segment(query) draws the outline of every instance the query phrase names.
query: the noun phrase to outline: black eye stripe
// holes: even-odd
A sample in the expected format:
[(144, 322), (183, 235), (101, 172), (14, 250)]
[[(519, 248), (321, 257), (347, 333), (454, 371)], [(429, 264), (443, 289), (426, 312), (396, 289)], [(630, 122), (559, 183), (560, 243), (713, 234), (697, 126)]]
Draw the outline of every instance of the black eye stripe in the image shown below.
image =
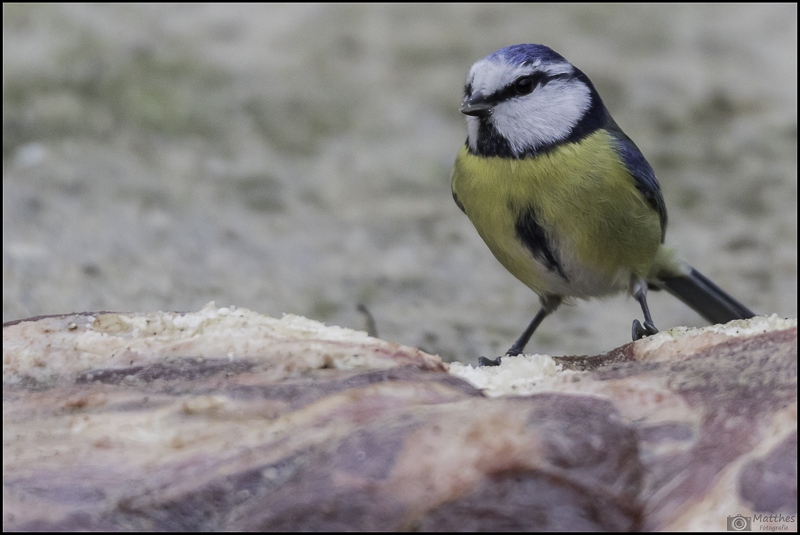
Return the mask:
[[(480, 99), (485, 103), (493, 106), (505, 101), (518, 97), (524, 96), (533, 92), (543, 87), (552, 80), (563, 79), (570, 79), (575, 78), (574, 73), (568, 73), (549, 75), (543, 72), (535, 72), (517, 78), (508, 85), (497, 91)], [(470, 81), (464, 86), (464, 98), (470, 98), (474, 94), (472, 82)], [(520, 92), (517, 86), (522, 79), (530, 79), (530, 91), (525, 86), (525, 91)]]
[[(573, 76), (570, 74), (564, 74), (550, 75), (540, 72), (536, 72), (531, 74), (519, 77), (502, 89), (491, 95), (487, 100), (497, 103), (517, 97), (525, 94), (529, 94), (544, 86), (552, 80), (561, 79), (568, 79)], [(530, 79), (532, 89), (526, 93), (520, 93), (517, 88), (517, 84), (523, 79)]]

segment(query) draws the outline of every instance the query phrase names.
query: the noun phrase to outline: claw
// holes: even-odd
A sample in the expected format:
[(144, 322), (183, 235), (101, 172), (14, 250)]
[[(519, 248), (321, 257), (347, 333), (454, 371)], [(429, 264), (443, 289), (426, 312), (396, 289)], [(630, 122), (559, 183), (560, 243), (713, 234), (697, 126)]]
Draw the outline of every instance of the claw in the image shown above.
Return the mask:
[(501, 363), (502, 356), (495, 359), (491, 359), (484, 357), (480, 357), (478, 360), (479, 367), (488, 366), (499, 366)]
[(632, 325), (632, 341), (636, 341), (644, 337), (646, 333), (645, 332), (639, 320), (634, 318)]
[(633, 341), (639, 340), (647, 336), (655, 335), (658, 331), (652, 322), (646, 321), (643, 326), (638, 319), (634, 319), (632, 325), (632, 337)]

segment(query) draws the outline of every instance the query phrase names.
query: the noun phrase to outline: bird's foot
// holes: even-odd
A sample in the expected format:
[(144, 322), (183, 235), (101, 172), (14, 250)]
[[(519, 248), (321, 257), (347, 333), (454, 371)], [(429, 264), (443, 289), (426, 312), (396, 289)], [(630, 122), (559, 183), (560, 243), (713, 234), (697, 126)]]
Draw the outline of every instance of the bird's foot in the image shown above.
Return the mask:
[(638, 319), (634, 319), (632, 326), (632, 337), (633, 341), (637, 341), (646, 336), (650, 336), (659, 332), (653, 323), (649, 321), (645, 321), (644, 325), (641, 324)]
[(500, 366), (502, 357), (498, 357), (495, 359), (491, 359), (484, 357), (480, 357), (478, 360), (479, 367), (490, 366)]
[(506, 353), (504, 356), (508, 356), (510, 357), (514, 356), (518, 356), (523, 353), (524, 346), (520, 347), (515, 343)]
[(498, 357), (495, 359), (490, 359), (485, 357), (481, 357), (478, 359), (479, 367), (486, 366), (499, 366), (503, 357), (510, 357), (519, 356), (522, 352), (523, 348), (519, 347), (516, 342), (506, 353), (506, 354), (502, 357)]

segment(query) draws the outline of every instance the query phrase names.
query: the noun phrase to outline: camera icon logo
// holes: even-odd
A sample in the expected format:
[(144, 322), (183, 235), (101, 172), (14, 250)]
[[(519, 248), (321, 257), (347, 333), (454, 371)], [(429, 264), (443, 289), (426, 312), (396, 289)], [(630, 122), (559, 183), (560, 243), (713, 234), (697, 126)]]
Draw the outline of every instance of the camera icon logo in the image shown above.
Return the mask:
[(740, 514), (735, 516), (727, 516), (727, 531), (751, 531), (751, 517), (746, 517)]

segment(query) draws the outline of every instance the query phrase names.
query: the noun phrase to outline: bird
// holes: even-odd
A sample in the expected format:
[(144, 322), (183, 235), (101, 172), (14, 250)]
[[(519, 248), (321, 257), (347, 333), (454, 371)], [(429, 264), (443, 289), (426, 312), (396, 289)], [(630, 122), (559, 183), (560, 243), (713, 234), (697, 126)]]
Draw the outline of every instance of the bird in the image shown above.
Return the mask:
[[(668, 218), (664, 199), (653, 169), (635, 143), (617, 126), (589, 77), (549, 47), (539, 44), (519, 44), (498, 50), (473, 64), (467, 76), (460, 112), (466, 116), (468, 135), (456, 158), (451, 183), (454, 202), (465, 213), (497, 260), (512, 274), (539, 296), (541, 306), (528, 327), (504, 355), (513, 356), (521, 354), (538, 326), (566, 300), (600, 298), (627, 291), (640, 305), (644, 321), (633, 320), (631, 334), (634, 341), (658, 333), (647, 304), (647, 289), (668, 291), (713, 324), (754, 317), (754, 313), (678, 256), (674, 249), (664, 246)], [(480, 365), (500, 365), (501, 359), (479, 358)]]

